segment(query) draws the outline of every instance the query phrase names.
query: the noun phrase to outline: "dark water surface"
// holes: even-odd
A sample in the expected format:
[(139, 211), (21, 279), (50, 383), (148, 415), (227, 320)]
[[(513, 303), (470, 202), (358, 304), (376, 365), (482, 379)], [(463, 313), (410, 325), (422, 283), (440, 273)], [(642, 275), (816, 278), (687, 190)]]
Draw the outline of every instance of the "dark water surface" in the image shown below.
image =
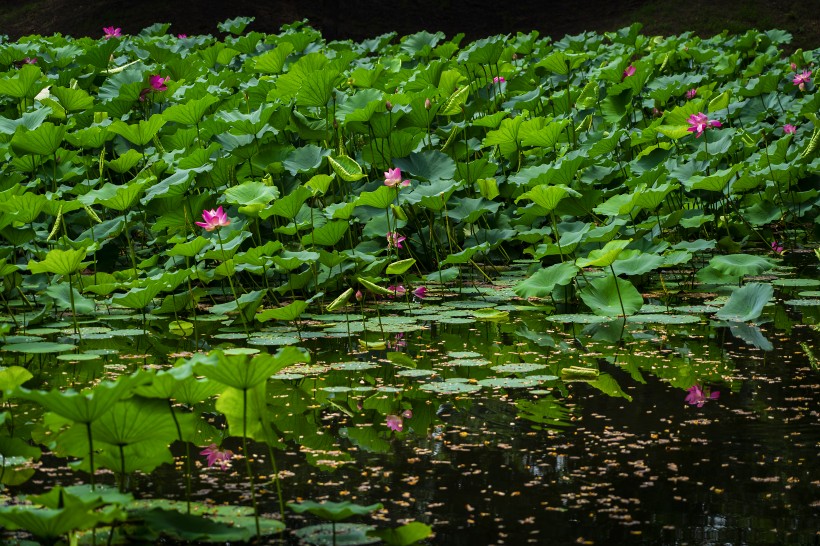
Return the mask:
[[(619, 341), (621, 325), (567, 326), (546, 322), (540, 314), (511, 310), (509, 322), (439, 323), (406, 333), (394, 325), (388, 348), (412, 358), (432, 376), (412, 377), (388, 361), (386, 350), (362, 351), (351, 337), (308, 339), (305, 344), (316, 354), (304, 378), (279, 381), (268, 390), (271, 401), (292, 396), (313, 397), (313, 406), (276, 424), (283, 430), (304, 429), (318, 438), (276, 453), (286, 501), (310, 499), (384, 504), (386, 510), (362, 521), (383, 527), (412, 520), (428, 523), (436, 533), (430, 543), (453, 545), (508, 544), (650, 544), (815, 545), (820, 541), (820, 373), (811, 357), (819, 336), (812, 314), (781, 306), (770, 313), (763, 328), (720, 326), (704, 317), (697, 323), (680, 326), (627, 324)], [(242, 461), (234, 461), (230, 470), (200, 468), (194, 478), (194, 500), (249, 505)], [(489, 388), (462, 394), (442, 394), (421, 390), (418, 386), (454, 380), (471, 385), (503, 374), (492, 371), (495, 366), (521, 362), (542, 365), (542, 369), (514, 375), (542, 377), (536, 388)], [(138, 498), (185, 498), (180, 462), (176, 470), (165, 465), (151, 475), (134, 477), (129, 485)], [(261, 481), (260, 504), (262, 513), (279, 513), (275, 491), (264, 479), (270, 472), (267, 450), (256, 445), (254, 465)], [(597, 368), (602, 375), (593, 383), (561, 374), (568, 365)], [(386, 428), (385, 415), (407, 409), (413, 412), (400, 434)], [(319, 521), (287, 512), (289, 531)], [(22, 491), (53, 485), (45, 468)], [(57, 468), (57, 480), (67, 485), (84, 477)], [(700, 406), (690, 395), (692, 385), (699, 385), (705, 394)], [(242, 451), (236, 438), (224, 441), (234, 452)], [(375, 365), (360, 371), (338, 362)], [(185, 449), (173, 446), (181, 461)], [(115, 483), (111, 474), (100, 478)]]

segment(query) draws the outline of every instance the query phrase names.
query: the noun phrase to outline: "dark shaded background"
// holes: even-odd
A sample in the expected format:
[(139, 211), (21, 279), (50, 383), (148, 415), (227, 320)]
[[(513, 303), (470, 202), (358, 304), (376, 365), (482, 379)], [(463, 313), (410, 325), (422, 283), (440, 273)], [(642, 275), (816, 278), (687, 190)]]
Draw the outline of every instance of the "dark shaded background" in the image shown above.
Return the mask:
[(306, 19), (328, 39), (365, 39), (391, 31), (404, 35), (420, 30), (443, 31), (449, 38), (462, 31), (468, 41), (500, 33), (528, 32), (533, 29), (557, 39), (566, 34), (576, 34), (586, 30), (603, 31), (614, 30), (638, 21), (644, 24), (643, 33), (669, 35), (691, 30), (703, 36), (710, 36), (725, 30), (740, 32), (750, 28), (764, 29), (777, 28), (792, 31), (794, 46), (812, 49), (820, 47), (820, 0), (689, 0), (681, 1), (645, 0), (583, 0), (562, 2), (530, 0), (436, 0), (255, 0), (145, 0), (0, 0), (0, 32), (14, 40), (29, 34), (50, 35), (54, 33), (99, 37), (103, 26), (119, 26), (127, 33), (135, 33), (156, 22), (171, 23), (171, 32), (191, 34), (218, 34), (217, 22), (238, 16), (253, 16), (257, 20), (247, 29), (275, 33), (283, 24)]

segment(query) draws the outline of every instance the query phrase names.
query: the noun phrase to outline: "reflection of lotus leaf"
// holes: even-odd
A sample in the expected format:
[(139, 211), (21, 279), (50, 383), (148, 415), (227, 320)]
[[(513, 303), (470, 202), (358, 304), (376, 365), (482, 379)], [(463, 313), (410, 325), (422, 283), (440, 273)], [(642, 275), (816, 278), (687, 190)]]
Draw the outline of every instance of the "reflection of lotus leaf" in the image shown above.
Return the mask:
[(530, 363), (516, 363), (514, 364), (507, 364), (494, 366), (490, 369), (500, 373), (525, 373), (545, 368), (545, 365)]

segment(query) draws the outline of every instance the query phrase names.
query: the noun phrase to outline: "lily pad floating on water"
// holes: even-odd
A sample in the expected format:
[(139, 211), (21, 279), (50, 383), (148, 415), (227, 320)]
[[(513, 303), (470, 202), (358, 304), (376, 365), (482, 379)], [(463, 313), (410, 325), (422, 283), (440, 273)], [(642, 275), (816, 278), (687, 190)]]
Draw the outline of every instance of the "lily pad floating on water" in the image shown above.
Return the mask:
[(352, 388), (347, 386), (329, 386), (327, 387), (321, 387), (319, 390), (326, 392), (333, 393), (344, 393), (352, 391)]
[(672, 308), (672, 310), (679, 313), (690, 314), (695, 314), (699, 313), (706, 314), (711, 314), (717, 312), (720, 308), (708, 305), (690, 305), (688, 306), (677, 306)]
[(451, 358), (457, 359), (468, 358), (478, 358), (482, 356), (482, 354), (474, 351), (451, 351), (446, 354)]
[(550, 315), (545, 317), (548, 321), (553, 322), (587, 324), (600, 323), (614, 320), (613, 318), (599, 315), (583, 314), (556, 314), (554, 315)]
[(223, 353), (227, 355), (252, 355), (260, 353), (260, 350), (256, 348), (246, 347), (234, 347), (232, 348), (224, 349)]
[(464, 324), (474, 324), (476, 320), (472, 318), (452, 317), (443, 317), (437, 321), (441, 324), (461, 325)]
[(378, 365), (370, 362), (365, 362), (353, 361), (351, 362), (344, 362), (332, 364), (330, 367), (334, 370), (355, 371), (361, 371), (380, 367)]
[(492, 370), (501, 373), (526, 373), (542, 369), (546, 367), (545, 365), (532, 363), (516, 363), (512, 364), (504, 364), (491, 367)]
[(442, 304), (447, 307), (458, 309), (471, 309), (469, 310), (477, 309), (481, 309), (495, 306), (495, 304), (491, 302), (484, 300), (461, 300), (457, 301), (449, 301)]
[(247, 342), (249, 345), (264, 346), (296, 345), (300, 343), (299, 337), (278, 335), (279, 336), (252, 336)]
[(38, 342), (21, 343), (9, 344), (2, 346), (2, 350), (13, 352), (17, 352), (31, 354), (41, 354), (58, 353), (73, 350), (77, 347), (71, 344), (40, 341)]
[(477, 392), (482, 388), (480, 384), (467, 383), (451, 381), (447, 380), (447, 381), (428, 383), (421, 386), (421, 390), (442, 394), (464, 394)]
[(458, 366), (465, 367), (479, 367), (488, 365), (490, 362), (489, 360), (478, 358), (460, 358), (447, 361), (443, 362), (439, 365), (443, 366), (454, 367)]
[(527, 377), (522, 378), (508, 377), (506, 378), (489, 378), (478, 381), (478, 384), (485, 387), (494, 388), (531, 388), (539, 385), (541, 381)]
[(820, 280), (815, 279), (795, 278), (780, 278), (772, 281), (771, 284), (781, 287), (809, 287), (820, 286)]
[(344, 523), (328, 524), (311, 525), (299, 529), (293, 532), (297, 537), (306, 543), (317, 546), (354, 546), (372, 544), (381, 542), (380, 538), (372, 536), (368, 536), (368, 533), (377, 529), (373, 526), (364, 524)]
[(270, 379), (291, 380), (295, 380), (304, 379), (305, 375), (297, 373), (279, 373), (271, 376), (270, 375)]
[(820, 299), (790, 299), (792, 300), (787, 300), (782, 303), (792, 306), (816, 306), (820, 305)]
[(627, 317), (627, 322), (644, 324), (648, 323), (655, 324), (687, 324), (698, 323), (701, 319), (697, 315), (677, 314), (640, 314)]
[(78, 354), (61, 354), (56, 357), (57, 360), (66, 361), (87, 361), (99, 359), (101, 358), (101, 355), (92, 354), (84, 353)]
[(434, 375), (437, 373), (433, 370), (425, 369), (403, 369), (396, 373), (397, 376), (406, 377), (429, 377)]

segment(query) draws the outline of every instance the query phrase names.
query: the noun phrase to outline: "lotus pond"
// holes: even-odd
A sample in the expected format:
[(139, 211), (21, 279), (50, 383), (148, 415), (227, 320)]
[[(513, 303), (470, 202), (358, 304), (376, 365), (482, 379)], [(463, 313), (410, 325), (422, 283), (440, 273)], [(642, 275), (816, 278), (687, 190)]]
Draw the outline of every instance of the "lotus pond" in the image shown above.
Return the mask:
[(788, 33), (775, 30), (738, 35), (649, 37), (633, 27), (554, 40), (534, 32), (463, 42), (436, 32), (330, 43), (304, 22), (271, 34), (245, 31), (248, 18), (220, 23), (221, 36), (174, 36), (160, 23), (130, 37), (110, 26), (99, 39), (32, 36), (0, 44), (0, 270), (3, 279), (0, 324), (0, 473), (3, 538), (14, 544), (234, 543), (331, 544), (605, 544), (816, 544), (820, 518), (817, 333), (820, 301), (817, 241), (820, 126), (815, 64), (820, 51), (790, 50)]

